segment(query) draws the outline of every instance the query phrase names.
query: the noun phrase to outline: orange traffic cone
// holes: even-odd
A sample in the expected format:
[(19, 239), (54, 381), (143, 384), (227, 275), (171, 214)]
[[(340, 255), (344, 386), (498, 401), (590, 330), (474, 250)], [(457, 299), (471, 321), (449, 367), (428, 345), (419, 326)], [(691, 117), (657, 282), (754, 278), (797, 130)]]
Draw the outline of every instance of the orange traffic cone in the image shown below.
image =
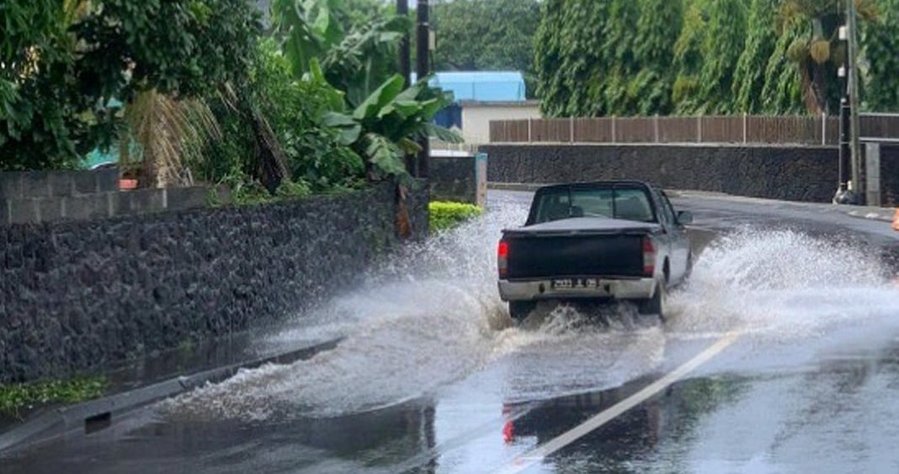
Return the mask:
[(897, 208), (896, 213), (895, 213), (892, 225), (893, 230), (899, 232), (899, 208)]

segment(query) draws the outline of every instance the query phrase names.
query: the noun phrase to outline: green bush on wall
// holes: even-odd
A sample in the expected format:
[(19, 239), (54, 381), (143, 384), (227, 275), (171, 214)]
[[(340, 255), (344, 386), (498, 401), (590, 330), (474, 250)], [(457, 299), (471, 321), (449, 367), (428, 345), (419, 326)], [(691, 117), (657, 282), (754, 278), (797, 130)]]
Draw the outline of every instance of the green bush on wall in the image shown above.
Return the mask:
[(433, 232), (441, 232), (459, 225), (475, 217), (479, 216), (483, 213), (483, 209), (474, 205), (462, 203), (437, 201), (429, 203), (430, 229)]

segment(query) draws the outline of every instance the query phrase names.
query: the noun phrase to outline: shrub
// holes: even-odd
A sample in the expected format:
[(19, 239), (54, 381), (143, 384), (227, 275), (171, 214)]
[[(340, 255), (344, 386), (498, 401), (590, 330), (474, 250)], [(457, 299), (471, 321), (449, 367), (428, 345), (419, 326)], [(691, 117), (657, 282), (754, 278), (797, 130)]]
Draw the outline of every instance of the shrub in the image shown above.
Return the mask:
[(108, 384), (107, 379), (100, 377), (80, 377), (69, 380), (50, 380), (37, 382), (6, 385), (0, 385), (0, 417), (20, 418), (23, 412), (36, 407), (62, 403), (66, 404), (77, 403), (100, 397), (104, 392)]
[(457, 226), (465, 222), (482, 214), (484, 210), (477, 206), (469, 204), (453, 202), (442, 202), (438, 201), (429, 203), (430, 226), (431, 232), (440, 232)]

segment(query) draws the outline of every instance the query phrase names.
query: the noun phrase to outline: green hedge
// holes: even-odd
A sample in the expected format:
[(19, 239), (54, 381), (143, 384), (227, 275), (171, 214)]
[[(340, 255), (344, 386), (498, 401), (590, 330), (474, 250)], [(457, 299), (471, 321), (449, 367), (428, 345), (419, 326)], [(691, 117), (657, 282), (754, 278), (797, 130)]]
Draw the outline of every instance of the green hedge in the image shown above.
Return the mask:
[(429, 203), (430, 227), (431, 232), (440, 232), (452, 228), (480, 215), (484, 212), (481, 207), (469, 204), (453, 202), (445, 202), (437, 201)]

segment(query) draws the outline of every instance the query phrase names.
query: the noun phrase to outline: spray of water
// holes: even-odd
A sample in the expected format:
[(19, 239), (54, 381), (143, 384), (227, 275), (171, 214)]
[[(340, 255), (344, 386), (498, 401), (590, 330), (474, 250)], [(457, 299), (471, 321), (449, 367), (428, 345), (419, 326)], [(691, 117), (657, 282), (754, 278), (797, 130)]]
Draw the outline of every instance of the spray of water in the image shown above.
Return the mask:
[(717, 240), (699, 259), (689, 283), (682, 292), (673, 295), (672, 305), (676, 315), (670, 330), (699, 338), (733, 330), (759, 334), (771, 338), (805, 337), (832, 324), (861, 319), (899, 307), (885, 277), (886, 273), (875, 253), (849, 244), (817, 239), (802, 233), (788, 230), (768, 231), (745, 229)]
[(716, 339), (731, 330), (741, 334), (740, 343), (698, 371), (696, 375), (723, 373), (750, 374), (789, 371), (815, 364), (835, 353), (871, 349), (888, 344), (899, 330), (899, 290), (889, 282), (889, 271), (879, 259), (878, 251), (853, 244), (815, 238), (801, 232), (745, 229), (718, 239), (698, 261), (689, 284), (672, 298), (674, 316), (668, 326), (668, 344), (683, 340)]
[(512, 205), (490, 210), (483, 218), (404, 250), (401, 254), (371, 271), (363, 288), (336, 299), (313, 313), (297, 319), (295, 325), (272, 338), (280, 341), (339, 336), (345, 338), (335, 350), (322, 353), (309, 360), (287, 365), (272, 365), (242, 372), (224, 383), (203, 388), (168, 404), (182, 415), (191, 413), (203, 416), (265, 418), (288, 411), (302, 416), (331, 416), (383, 407), (421, 396), (462, 377), (533, 338), (528, 332), (509, 329), (511, 323), (497, 294), (495, 276), (495, 246), (501, 229), (523, 221), (526, 208)]
[(345, 338), (340, 345), (309, 360), (244, 371), (224, 383), (207, 386), (166, 404), (181, 417), (268, 419), (273, 416), (336, 416), (384, 407), (426, 395), (491, 365), (504, 366), (503, 398), (510, 401), (539, 399), (616, 386), (659, 368), (672, 341), (709, 338), (737, 329), (752, 335), (763, 345), (812, 338), (836, 324), (856, 323), (897, 311), (897, 292), (886, 285), (881, 266), (862, 249), (820, 241), (797, 232), (745, 230), (722, 238), (699, 258), (689, 285), (671, 296), (672, 314), (667, 328), (641, 325), (630, 305), (610, 308), (608, 313), (588, 318), (571, 307), (550, 308), (549, 315), (523, 328), (514, 328), (496, 291), (494, 252), (500, 229), (523, 222), (526, 210), (522, 204), (507, 204), (492, 209), (484, 218), (405, 250), (403, 254), (370, 272), (367, 285), (300, 319), (272, 339), (281, 341), (338, 336)]

